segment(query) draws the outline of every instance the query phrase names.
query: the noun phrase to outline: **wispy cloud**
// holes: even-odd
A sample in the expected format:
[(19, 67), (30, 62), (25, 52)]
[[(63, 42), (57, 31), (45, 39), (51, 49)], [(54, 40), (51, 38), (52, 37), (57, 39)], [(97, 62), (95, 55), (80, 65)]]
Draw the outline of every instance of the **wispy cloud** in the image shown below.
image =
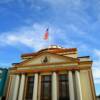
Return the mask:
[(93, 66), (93, 71), (94, 81), (96, 84), (100, 84), (100, 50), (96, 49), (94, 49), (93, 53), (94, 57), (95, 61), (94, 59)]
[(19, 28), (14, 31), (7, 32), (5, 33), (1, 33), (2, 35), (0, 36), (0, 40), (1, 44), (0, 45), (3, 46), (10, 45), (14, 46), (18, 45), (16, 46), (22, 45), (26, 46), (30, 48), (32, 48), (36, 50), (38, 50), (44, 47), (48, 47), (46, 46), (54, 44), (59, 45), (61, 45), (67, 47), (78, 47), (79, 45), (79, 48), (87, 47), (86, 45), (80, 42), (74, 42), (74, 40), (71, 40), (68, 36), (69, 33), (66, 33), (66, 30), (64, 30), (60, 28), (56, 27), (52, 25), (49, 25), (50, 26), (49, 33), (49, 40), (47, 41), (46, 42), (43, 38), (43, 36), (48, 25), (46, 22), (45, 24), (34, 23), (32, 26), (28, 26)]
[(34, 26), (28, 27), (24, 27), (19, 29), (15, 31), (4, 33), (2, 33), (1, 37), (0, 35), (0, 39), (1, 45), (8, 45), (17, 46), (15, 45), (19, 46), (17, 45), (22, 45), (32, 48), (37, 49), (45, 45), (46, 45), (46, 43), (43, 39), (43, 34), (45, 31), (45, 27), (44, 29), (42, 25), (42, 28), (40, 25), (36, 24), (32, 25)]
[(0, 44), (1, 46), (5, 46), (10, 45), (14, 46), (18, 45), (16, 46), (22, 45), (26, 46), (30, 48), (32, 48), (36, 50), (40, 50), (39, 49), (44, 47), (47, 46), (53, 42), (55, 42), (54, 37), (55, 39), (55, 33), (56, 35), (60, 34), (59, 35), (57, 38), (59, 39), (60, 38), (59, 36), (61, 36), (64, 40), (67, 39), (63, 36), (62, 32), (63, 31), (54, 27), (51, 27), (50, 29), (50, 33), (51, 33), (49, 37), (49, 40), (47, 41), (46, 42), (43, 38), (43, 36), (47, 27), (45, 24), (40, 24), (36, 23), (34, 24), (33, 25), (28, 27), (24, 27), (20, 28), (15, 31), (13, 31), (5, 33), (1, 33), (2, 35), (0, 36), (0, 40), (1, 44)]

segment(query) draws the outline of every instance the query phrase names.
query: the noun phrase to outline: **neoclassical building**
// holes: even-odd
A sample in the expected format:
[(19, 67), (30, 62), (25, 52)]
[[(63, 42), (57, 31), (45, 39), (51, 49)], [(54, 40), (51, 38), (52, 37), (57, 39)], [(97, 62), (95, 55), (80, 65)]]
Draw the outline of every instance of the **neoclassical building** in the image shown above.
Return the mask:
[(21, 55), (22, 61), (18, 63), (14, 63), (12, 67), (9, 69), (8, 84), (6, 96), (6, 100), (96, 100), (96, 98), (94, 84), (92, 72), (92, 62), (89, 56), (86, 56), (78, 57), (77, 49), (75, 48), (64, 48), (57, 46), (51, 46), (47, 48), (46, 48), (34, 53), (30, 53), (24, 54)]

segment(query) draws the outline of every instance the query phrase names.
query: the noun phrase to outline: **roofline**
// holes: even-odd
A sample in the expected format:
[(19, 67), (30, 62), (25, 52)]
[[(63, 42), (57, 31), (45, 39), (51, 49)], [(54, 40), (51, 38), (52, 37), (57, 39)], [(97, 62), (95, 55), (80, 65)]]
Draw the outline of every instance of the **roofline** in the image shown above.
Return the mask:
[[(31, 58), (33, 59), (37, 56), (43, 53), (47, 53), (58, 55), (55, 53), (47, 52), (40, 52), (38, 53), (34, 56)], [(19, 63), (15, 64), (15, 66), (19, 66), (21, 64), (25, 63), (30, 60), (32, 59), (28, 59)], [(65, 58), (69, 58), (73, 60), (78, 61), (78, 59), (77, 58), (67, 57), (60, 55), (57, 56), (60, 56)]]
[(77, 57), (80, 58), (90, 58), (90, 56), (79, 56), (81, 57)]
[(39, 51), (34, 53), (35, 52), (31, 53), (22, 54), (21, 57), (24, 57), (36, 55), (36, 54), (44, 51), (48, 51), (49, 53), (49, 50), (58, 50), (56, 49), (61, 50), (57, 53), (64, 52), (73, 51), (77, 51), (77, 48), (47, 48), (43, 49)]

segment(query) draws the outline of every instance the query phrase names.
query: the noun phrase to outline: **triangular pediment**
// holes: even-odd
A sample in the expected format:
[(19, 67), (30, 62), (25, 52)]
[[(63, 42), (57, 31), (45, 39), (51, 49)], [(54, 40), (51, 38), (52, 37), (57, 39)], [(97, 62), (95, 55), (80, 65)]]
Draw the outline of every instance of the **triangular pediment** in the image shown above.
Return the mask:
[(32, 57), (34, 58), (28, 59), (24, 61), (19, 64), (21, 66), (28, 66), (33, 65), (44, 64), (42, 65), (47, 64), (60, 63), (62, 63), (73, 62), (77, 60), (77, 59), (69, 57), (64, 56), (57, 54), (47, 52), (43, 52), (35, 56)]

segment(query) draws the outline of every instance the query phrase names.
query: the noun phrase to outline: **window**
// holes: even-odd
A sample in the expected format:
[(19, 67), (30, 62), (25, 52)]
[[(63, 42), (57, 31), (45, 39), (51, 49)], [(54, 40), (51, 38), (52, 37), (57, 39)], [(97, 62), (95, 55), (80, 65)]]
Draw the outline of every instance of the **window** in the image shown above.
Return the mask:
[(27, 86), (26, 95), (26, 99), (24, 100), (32, 100), (33, 94), (34, 81), (34, 76), (28, 76), (27, 81)]
[(69, 93), (68, 80), (68, 75), (66, 74), (62, 74), (58, 76), (59, 82), (59, 100), (69, 100)]
[(48, 75), (43, 76), (45, 75), (42, 76), (41, 85), (41, 100), (51, 100), (51, 77), (52, 76)]

